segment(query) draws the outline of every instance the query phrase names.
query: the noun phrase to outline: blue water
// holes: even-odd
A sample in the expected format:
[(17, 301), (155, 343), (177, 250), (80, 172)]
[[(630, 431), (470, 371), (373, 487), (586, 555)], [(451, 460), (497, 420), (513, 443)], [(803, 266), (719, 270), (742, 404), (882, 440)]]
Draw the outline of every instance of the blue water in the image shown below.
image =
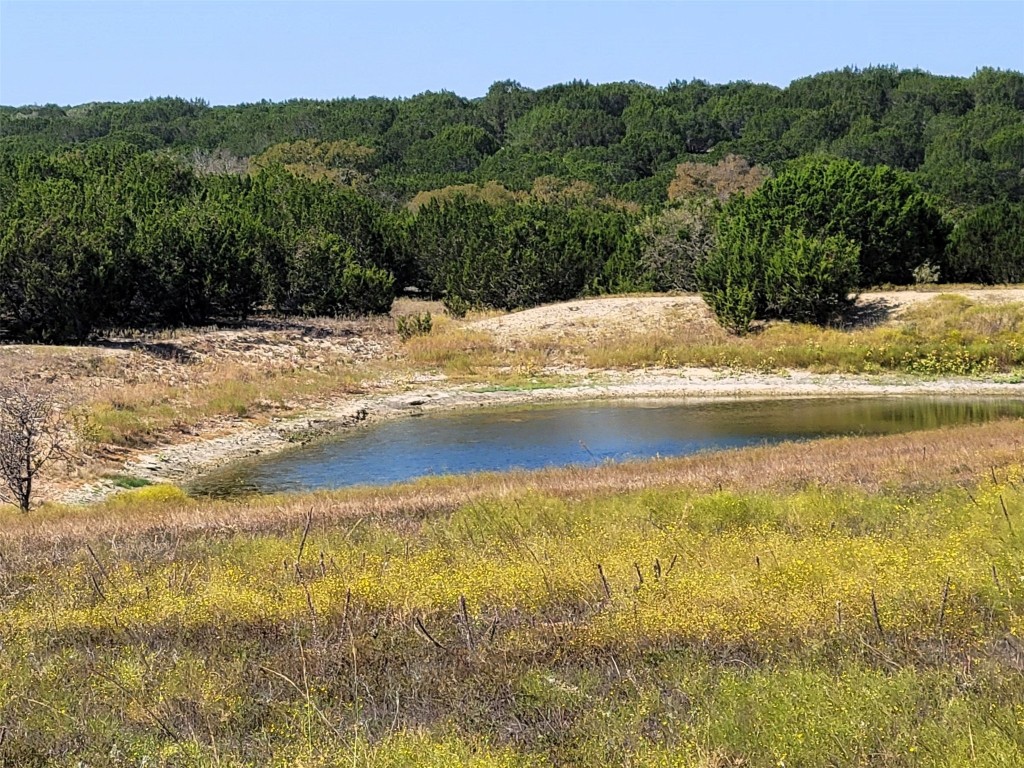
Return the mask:
[(429, 475), (524, 469), (692, 454), (698, 452), (837, 435), (894, 433), (1024, 415), (1024, 401), (1001, 399), (872, 398), (868, 399), (783, 399), (771, 401), (668, 402), (662, 401), (598, 403), (485, 409), (424, 415), (358, 428), (321, 441), (260, 460), (240, 462), (194, 483), (193, 492), (223, 495), (236, 493), (294, 491), (368, 484), (387, 484)]

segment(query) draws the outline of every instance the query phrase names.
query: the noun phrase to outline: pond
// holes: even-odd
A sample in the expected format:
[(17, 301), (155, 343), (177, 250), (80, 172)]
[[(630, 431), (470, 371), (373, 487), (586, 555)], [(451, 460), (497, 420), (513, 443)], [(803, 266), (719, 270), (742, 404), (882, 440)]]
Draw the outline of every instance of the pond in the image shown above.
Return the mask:
[(1005, 399), (912, 398), (732, 400), (728, 401), (622, 401), (482, 409), (431, 414), (368, 425), (265, 458), (234, 463), (193, 483), (190, 492), (214, 496), (323, 489), (365, 484), (388, 484), (430, 475), (525, 469), (683, 455), (755, 445), (842, 435), (876, 435), (1024, 416), (1024, 401)]

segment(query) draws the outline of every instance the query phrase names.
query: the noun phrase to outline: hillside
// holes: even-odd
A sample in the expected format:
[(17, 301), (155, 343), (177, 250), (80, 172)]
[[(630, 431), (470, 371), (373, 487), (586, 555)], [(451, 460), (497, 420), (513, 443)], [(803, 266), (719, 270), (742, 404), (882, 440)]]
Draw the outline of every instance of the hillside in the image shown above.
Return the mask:
[[(83, 144), (126, 142), (146, 151), (171, 150), (208, 172), (238, 171), (281, 145), (311, 140), (344, 143), (323, 171), (366, 176), (378, 193), (404, 201), (417, 192), (457, 184), (493, 180), (513, 189), (528, 190), (539, 176), (592, 183), (600, 192), (643, 203), (664, 202), (676, 164), (691, 160), (717, 160), (734, 153), (756, 164), (777, 165), (801, 156), (820, 153), (912, 171), (926, 189), (954, 208), (1023, 196), (1024, 74), (981, 67), (971, 78), (935, 76), (923, 71), (877, 67), (834, 71), (798, 79), (785, 88), (743, 81), (724, 84), (679, 80), (660, 88), (637, 82), (598, 84), (575, 81), (532, 90), (510, 80), (494, 83), (483, 98), (469, 99), (447, 91), (428, 92), (406, 99), (297, 100), (213, 107), (200, 100), (160, 98), (142, 102), (0, 107), (0, 152), (7, 157)], [(289, 162), (303, 165), (309, 158), (292, 158)]]

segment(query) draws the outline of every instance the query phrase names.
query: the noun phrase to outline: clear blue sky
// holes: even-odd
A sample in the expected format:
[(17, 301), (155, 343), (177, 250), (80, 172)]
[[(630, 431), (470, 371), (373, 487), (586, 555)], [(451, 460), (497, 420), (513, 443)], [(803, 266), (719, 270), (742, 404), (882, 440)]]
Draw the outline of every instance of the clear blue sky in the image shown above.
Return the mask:
[(468, 97), (481, 96), (495, 79), (515, 79), (532, 88), (578, 78), (598, 82), (637, 80), (661, 86), (673, 80), (700, 78), (716, 83), (742, 79), (784, 85), (798, 77), (850, 65), (894, 64), (944, 74), (968, 75), (981, 65), (1024, 70), (1024, 0), (989, 2), (587, 2), (242, 2), (60, 2), (0, 0), (0, 103), (10, 105), (128, 100), (172, 94), (222, 104), (300, 97), (407, 96), (428, 90), (451, 90)]

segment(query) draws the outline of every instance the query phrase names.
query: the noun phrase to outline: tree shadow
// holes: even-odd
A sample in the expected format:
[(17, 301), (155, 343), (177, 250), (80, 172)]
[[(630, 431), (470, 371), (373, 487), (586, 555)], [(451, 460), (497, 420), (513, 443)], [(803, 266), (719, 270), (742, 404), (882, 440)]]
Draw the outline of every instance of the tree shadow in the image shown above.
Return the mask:
[(883, 298), (877, 298), (867, 301), (857, 302), (850, 306), (840, 317), (837, 326), (844, 329), (869, 328), (880, 325), (891, 319), (896, 305), (892, 302)]

